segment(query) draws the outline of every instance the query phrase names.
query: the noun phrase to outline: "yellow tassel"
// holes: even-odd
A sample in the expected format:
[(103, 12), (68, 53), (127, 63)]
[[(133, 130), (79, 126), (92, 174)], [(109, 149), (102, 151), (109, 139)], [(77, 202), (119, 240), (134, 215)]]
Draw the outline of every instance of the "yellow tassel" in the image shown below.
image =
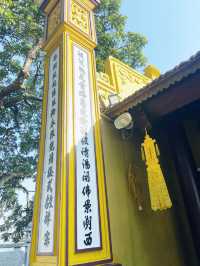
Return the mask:
[(172, 204), (168, 191), (162, 171), (162, 170), (160, 166), (158, 157), (160, 153), (157, 145), (155, 140), (150, 137), (146, 130), (146, 133), (144, 141), (141, 148), (142, 152), (142, 157), (145, 158), (148, 180), (151, 205), (152, 210), (156, 211), (159, 210), (164, 210), (172, 207)]

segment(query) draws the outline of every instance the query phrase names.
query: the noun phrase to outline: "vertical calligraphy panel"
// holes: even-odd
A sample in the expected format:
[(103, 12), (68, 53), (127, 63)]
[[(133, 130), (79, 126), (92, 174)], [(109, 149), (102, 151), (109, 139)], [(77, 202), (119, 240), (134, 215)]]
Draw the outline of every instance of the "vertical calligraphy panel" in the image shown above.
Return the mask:
[(101, 236), (99, 212), (98, 191), (98, 187), (95, 150), (94, 133), (93, 129), (94, 127), (94, 122), (92, 117), (91, 90), (91, 84), (89, 71), (88, 52), (75, 45), (73, 46), (74, 80), (74, 110), (75, 120), (74, 124), (75, 128), (75, 134), (76, 156), (75, 160), (76, 170), (76, 216), (76, 247), (77, 251), (91, 250), (101, 248)]
[(47, 104), (46, 127), (46, 133), (45, 144), (44, 159), (42, 179), (41, 195), (40, 208), (39, 225), (38, 240), (38, 254), (51, 254), (52, 256), (54, 249), (54, 227), (55, 219), (56, 197), (56, 178), (57, 150), (57, 138), (58, 116), (58, 110), (59, 70), (59, 48), (57, 48), (50, 57), (49, 68), (49, 78), (48, 95)]

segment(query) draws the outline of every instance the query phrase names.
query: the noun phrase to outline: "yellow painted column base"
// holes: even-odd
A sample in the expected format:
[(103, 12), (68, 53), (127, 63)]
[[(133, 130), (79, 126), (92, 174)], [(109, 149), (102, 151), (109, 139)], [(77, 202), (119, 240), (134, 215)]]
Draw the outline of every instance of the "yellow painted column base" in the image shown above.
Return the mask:
[(52, 256), (50, 257), (37, 257), (36, 262), (35, 262), (31, 265), (36, 266), (48, 266), (46, 265), (51, 266), (56, 266), (57, 264), (57, 258), (56, 256)]

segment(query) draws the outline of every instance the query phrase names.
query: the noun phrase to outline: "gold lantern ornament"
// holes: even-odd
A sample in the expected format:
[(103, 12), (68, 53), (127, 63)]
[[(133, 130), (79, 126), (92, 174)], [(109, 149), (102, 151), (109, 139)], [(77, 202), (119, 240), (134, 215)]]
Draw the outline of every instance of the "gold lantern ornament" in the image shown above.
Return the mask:
[(159, 161), (160, 152), (159, 151), (158, 146), (155, 140), (150, 137), (147, 132), (147, 130), (145, 130), (145, 137), (144, 141), (141, 146), (142, 159), (145, 161), (148, 180), (149, 190), (150, 195), (151, 207), (153, 211), (162, 210), (164, 210), (172, 207), (172, 203), (169, 194), (167, 187)]

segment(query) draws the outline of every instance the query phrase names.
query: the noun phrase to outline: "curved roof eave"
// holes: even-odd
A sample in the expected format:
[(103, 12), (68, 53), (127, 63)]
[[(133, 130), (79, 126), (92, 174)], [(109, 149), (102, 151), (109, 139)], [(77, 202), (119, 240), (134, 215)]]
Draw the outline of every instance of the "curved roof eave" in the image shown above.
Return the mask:
[(175, 67), (171, 70), (162, 75), (158, 78), (154, 80), (150, 83), (131, 95), (112, 107), (108, 108), (104, 111), (104, 114), (112, 118), (116, 117), (117, 116), (131, 108), (135, 107), (140, 104), (144, 102), (150, 98), (167, 89), (171, 86), (177, 82), (181, 81), (182, 79), (187, 77), (195, 72), (200, 69), (200, 51), (197, 52), (197, 53), (188, 60), (181, 63)]

